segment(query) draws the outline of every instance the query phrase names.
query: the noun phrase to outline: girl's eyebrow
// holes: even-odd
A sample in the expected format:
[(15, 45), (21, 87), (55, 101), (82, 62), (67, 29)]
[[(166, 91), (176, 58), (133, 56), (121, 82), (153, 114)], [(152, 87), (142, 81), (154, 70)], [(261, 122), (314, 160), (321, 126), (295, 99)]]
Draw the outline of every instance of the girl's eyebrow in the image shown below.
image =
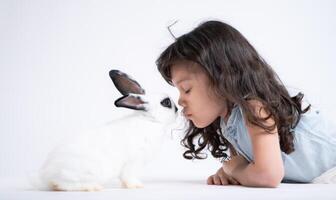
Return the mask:
[(186, 79), (182, 79), (176, 82), (176, 85), (180, 84), (182, 82), (186, 81), (190, 81), (192, 79), (188, 78), (184, 78)]

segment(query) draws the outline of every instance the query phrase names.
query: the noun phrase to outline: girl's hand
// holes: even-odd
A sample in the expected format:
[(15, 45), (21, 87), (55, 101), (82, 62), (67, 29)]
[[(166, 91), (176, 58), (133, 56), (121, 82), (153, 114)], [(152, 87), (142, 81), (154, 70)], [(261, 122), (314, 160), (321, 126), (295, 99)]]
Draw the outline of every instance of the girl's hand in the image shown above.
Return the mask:
[(217, 172), (213, 175), (210, 176), (207, 180), (207, 184), (210, 185), (239, 185), (241, 184), (237, 181), (232, 177), (231, 177), (225, 173), (222, 167), (220, 167)]

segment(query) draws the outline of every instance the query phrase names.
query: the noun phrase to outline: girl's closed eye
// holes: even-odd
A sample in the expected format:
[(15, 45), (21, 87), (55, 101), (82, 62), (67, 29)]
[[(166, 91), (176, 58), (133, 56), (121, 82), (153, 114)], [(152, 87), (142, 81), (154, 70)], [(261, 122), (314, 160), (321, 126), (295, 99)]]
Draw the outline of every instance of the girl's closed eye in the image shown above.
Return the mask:
[(186, 91), (185, 89), (185, 94), (186, 94), (190, 93), (191, 89), (187, 89)]
[(191, 89), (191, 87), (189, 86), (180, 86), (179, 88), (181, 92), (184, 92), (182, 93), (186, 94), (190, 93)]
[(186, 87), (185, 88), (187, 89), (182, 88), (182, 91), (186, 94), (190, 93), (191, 89), (192, 88)]

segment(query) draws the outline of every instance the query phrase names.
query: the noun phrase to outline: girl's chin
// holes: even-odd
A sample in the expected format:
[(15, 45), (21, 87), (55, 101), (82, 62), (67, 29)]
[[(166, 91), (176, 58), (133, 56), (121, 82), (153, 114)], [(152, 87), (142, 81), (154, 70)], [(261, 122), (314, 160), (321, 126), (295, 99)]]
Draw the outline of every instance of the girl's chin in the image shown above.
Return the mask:
[(195, 127), (200, 128), (204, 128), (208, 126), (209, 124), (208, 123), (204, 123), (198, 122), (194, 120), (190, 119)]

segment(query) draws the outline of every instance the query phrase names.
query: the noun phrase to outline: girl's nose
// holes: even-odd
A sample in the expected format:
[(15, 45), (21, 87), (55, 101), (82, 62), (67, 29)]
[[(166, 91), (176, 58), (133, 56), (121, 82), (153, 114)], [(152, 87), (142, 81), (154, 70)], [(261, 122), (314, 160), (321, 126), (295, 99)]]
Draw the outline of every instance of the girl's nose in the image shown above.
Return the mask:
[(185, 107), (185, 103), (182, 99), (181, 96), (178, 100), (178, 105), (183, 106), (181, 107)]

